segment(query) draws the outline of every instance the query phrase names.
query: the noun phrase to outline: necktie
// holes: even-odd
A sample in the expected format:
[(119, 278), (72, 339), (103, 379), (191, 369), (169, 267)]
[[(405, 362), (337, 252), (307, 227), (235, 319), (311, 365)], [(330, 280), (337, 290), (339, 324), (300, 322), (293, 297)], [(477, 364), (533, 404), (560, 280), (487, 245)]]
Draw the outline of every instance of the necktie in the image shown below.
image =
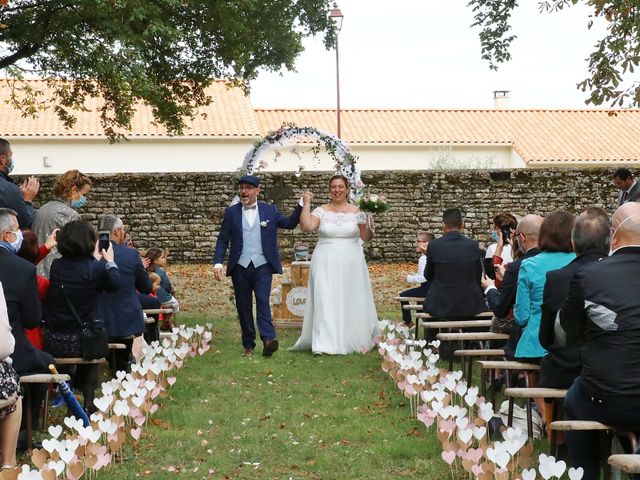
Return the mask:
[(628, 191), (624, 191), (622, 195), (621, 202), (621, 204), (623, 204), (625, 203), (628, 196)]

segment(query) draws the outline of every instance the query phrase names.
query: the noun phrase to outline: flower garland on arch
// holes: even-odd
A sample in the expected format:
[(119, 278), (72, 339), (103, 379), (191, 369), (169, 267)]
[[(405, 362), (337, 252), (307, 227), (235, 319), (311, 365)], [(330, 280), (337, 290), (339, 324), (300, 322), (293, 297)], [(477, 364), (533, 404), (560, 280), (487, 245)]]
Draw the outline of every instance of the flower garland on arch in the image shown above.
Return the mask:
[[(299, 127), (290, 123), (285, 123), (279, 129), (269, 132), (264, 138), (257, 141), (252, 148), (245, 156), (243, 165), (238, 171), (238, 177), (259, 171), (265, 166), (264, 162), (256, 162), (262, 153), (273, 146), (286, 147), (296, 143), (296, 139), (303, 138), (314, 138), (317, 142), (310, 148), (316, 160), (323, 146), (327, 154), (335, 161), (335, 172), (344, 175), (349, 181), (351, 185), (351, 191), (350, 196), (352, 200), (360, 197), (365, 186), (360, 177), (360, 170), (357, 164), (357, 157), (351, 153), (349, 147), (340, 139), (333, 135), (325, 133), (313, 127)], [(297, 149), (294, 153), (301, 158)], [(295, 175), (299, 176), (302, 166)], [(280, 156), (278, 151), (275, 156)]]

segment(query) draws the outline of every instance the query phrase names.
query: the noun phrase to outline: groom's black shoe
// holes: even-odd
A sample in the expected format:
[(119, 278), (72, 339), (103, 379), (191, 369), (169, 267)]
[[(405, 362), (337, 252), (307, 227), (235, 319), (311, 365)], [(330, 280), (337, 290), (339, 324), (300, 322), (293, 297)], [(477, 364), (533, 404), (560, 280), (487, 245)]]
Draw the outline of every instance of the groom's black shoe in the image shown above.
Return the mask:
[(271, 339), (273, 340), (268, 340), (264, 341), (263, 353), (263, 356), (268, 357), (272, 356), (278, 349), (279, 348), (279, 344), (277, 339)]

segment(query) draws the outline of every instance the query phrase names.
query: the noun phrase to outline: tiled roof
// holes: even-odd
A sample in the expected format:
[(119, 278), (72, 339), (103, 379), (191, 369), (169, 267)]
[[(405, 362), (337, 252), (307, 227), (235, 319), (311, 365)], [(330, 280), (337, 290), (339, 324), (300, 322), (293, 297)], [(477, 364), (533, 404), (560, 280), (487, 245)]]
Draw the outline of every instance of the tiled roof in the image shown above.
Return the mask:
[[(188, 120), (184, 137), (258, 137), (260, 133), (254, 112), (249, 99), (240, 88), (229, 87), (227, 82), (220, 80), (213, 82), (207, 92), (214, 100), (209, 106), (201, 107), (193, 120)], [(22, 116), (20, 112), (7, 103), (11, 90), (6, 80), (0, 80), (0, 136), (5, 137), (19, 136), (36, 137), (105, 137), (100, 121), (100, 111), (101, 99), (89, 98), (85, 104), (87, 111), (75, 113), (78, 122), (70, 129), (66, 129), (52, 107), (38, 113), (36, 118)], [(154, 124), (151, 108), (141, 104), (135, 113), (130, 131), (122, 132), (126, 137), (162, 137), (167, 135), (166, 130), (161, 126)], [(40, 98), (45, 99), (50, 97), (46, 82), (42, 80), (27, 80), (29, 86), (44, 93)]]
[[(468, 144), (511, 144), (516, 152), (531, 166), (558, 163), (582, 163), (603, 162), (618, 163), (634, 161), (640, 162), (640, 110), (400, 110), (347, 109), (341, 111), (342, 138), (349, 144), (433, 144), (441, 145)], [(330, 133), (336, 131), (336, 115), (333, 109), (270, 109), (256, 111), (262, 134), (277, 128), (284, 122), (291, 122), (299, 126), (310, 125)]]
[[(342, 137), (348, 144), (361, 145), (371, 144), (406, 145), (511, 145), (529, 166), (552, 164), (576, 164), (640, 162), (640, 110), (448, 110), (408, 109), (404, 110), (360, 109), (346, 109), (341, 111)], [(329, 133), (336, 131), (336, 117), (334, 109), (253, 109), (249, 99), (240, 88), (229, 88), (227, 82), (220, 80), (213, 83), (208, 91), (214, 103), (201, 109), (193, 121), (189, 121), (183, 137), (190, 138), (226, 137), (231, 138), (257, 138), (289, 121), (300, 126), (312, 126)], [(0, 137), (48, 137), (105, 138), (99, 117), (100, 99), (88, 99), (86, 103), (87, 111), (77, 113), (78, 121), (71, 129), (66, 129), (51, 107), (38, 113), (36, 118), (24, 117), (7, 102), (10, 91), (6, 80), (0, 80)], [(155, 138), (167, 136), (165, 129), (154, 124), (151, 109), (141, 104), (135, 115), (129, 132), (121, 132), (131, 138)], [(47, 98), (45, 81), (40, 80), (27, 80), (30, 87), (46, 92), (41, 98)]]

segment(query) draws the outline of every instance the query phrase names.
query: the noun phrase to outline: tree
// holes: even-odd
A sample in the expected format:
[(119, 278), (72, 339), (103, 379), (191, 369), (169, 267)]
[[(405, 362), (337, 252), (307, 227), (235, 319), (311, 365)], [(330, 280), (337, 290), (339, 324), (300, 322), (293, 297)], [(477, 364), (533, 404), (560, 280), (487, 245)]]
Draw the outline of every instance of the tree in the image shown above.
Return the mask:
[(301, 41), (306, 36), (322, 33), (327, 48), (335, 42), (335, 30), (328, 16), (329, 0), (0, 0), (0, 61), (0, 67), (9, 78), (18, 79), (33, 75), (47, 79), (54, 97), (42, 99), (42, 93), (17, 82), (13, 88), (22, 89), (21, 96), (13, 95), (14, 105), (26, 115), (37, 115), (38, 109), (53, 105), (59, 117), (70, 127), (75, 122), (74, 111), (82, 110), (86, 96), (104, 98), (101, 120), (106, 134), (114, 140), (129, 127), (138, 102), (149, 104), (157, 122), (165, 126), (170, 134), (181, 134), (186, 119), (194, 116), (197, 107), (211, 103), (204, 90), (216, 78), (228, 78), (247, 89), (248, 83), (261, 71), (293, 70), (295, 57), (303, 50)]
[[(640, 2), (633, 0), (581, 0), (594, 9), (593, 16), (603, 18), (608, 24), (608, 31), (605, 37), (599, 40), (590, 56), (588, 69), (590, 76), (579, 83), (578, 88), (589, 93), (586, 103), (600, 105), (607, 102), (612, 106), (640, 106), (640, 82), (629, 79), (640, 60)], [(499, 63), (510, 60), (509, 47), (516, 36), (512, 34), (509, 22), (511, 14), (518, 4), (516, 0), (470, 0), (468, 5), (472, 7), (475, 15), (475, 21), (472, 26), (481, 27), (480, 37), (482, 49), (482, 58), (488, 60), (491, 69), (497, 69)], [(577, 4), (579, 0), (538, 1), (541, 12), (553, 12)], [(588, 23), (587, 28), (591, 28), (593, 20)]]

